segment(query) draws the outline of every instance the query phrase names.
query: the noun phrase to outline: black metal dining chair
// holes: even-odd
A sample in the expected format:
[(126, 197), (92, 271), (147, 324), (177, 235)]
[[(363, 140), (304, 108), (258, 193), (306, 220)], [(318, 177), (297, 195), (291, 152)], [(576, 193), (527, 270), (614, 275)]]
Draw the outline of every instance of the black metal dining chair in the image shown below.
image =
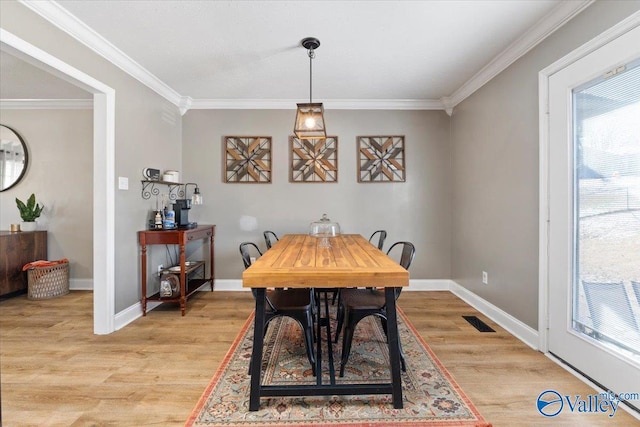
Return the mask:
[[(266, 302), (264, 334), (266, 333), (269, 324), (274, 318), (282, 316), (294, 319), (300, 326), (303, 333), (306, 352), (312, 368), (313, 375), (316, 375), (315, 355), (313, 346), (314, 338), (313, 328), (314, 324), (312, 312), (313, 304), (311, 289), (306, 288), (304, 289), (294, 288), (296, 289), (268, 289), (265, 296)], [(249, 268), (252, 265), (251, 258), (253, 254), (256, 258), (262, 255), (257, 245), (252, 242), (242, 242), (239, 248), (245, 268)], [(251, 289), (255, 299), (256, 297), (256, 289)]]
[[(343, 336), (340, 377), (344, 377), (344, 370), (349, 357), (354, 333), (357, 324), (364, 318), (372, 315), (380, 318), (385, 335), (387, 334), (387, 318), (385, 296), (385, 291), (371, 288), (361, 289), (350, 288), (342, 290), (340, 297), (338, 309), (338, 323), (335, 338), (336, 343), (344, 322), (345, 328)], [(392, 253), (396, 247), (401, 247), (401, 252), (399, 264), (408, 271), (415, 254), (415, 248), (412, 243), (401, 241), (393, 244), (387, 252), (388, 255)], [(398, 340), (402, 371), (406, 371), (406, 364), (400, 340)], [(398, 286), (395, 290), (396, 301), (400, 295), (402, 288)]]
[[(369, 240), (372, 244), (377, 245), (378, 249), (382, 250), (384, 243), (385, 240), (387, 236), (387, 232), (384, 230), (378, 230), (373, 233), (369, 239)], [(377, 243), (375, 240), (377, 237)]]
[(263, 234), (265, 242), (267, 249), (271, 249), (272, 245), (276, 242), (279, 241), (278, 236), (272, 231), (268, 230), (263, 232)]

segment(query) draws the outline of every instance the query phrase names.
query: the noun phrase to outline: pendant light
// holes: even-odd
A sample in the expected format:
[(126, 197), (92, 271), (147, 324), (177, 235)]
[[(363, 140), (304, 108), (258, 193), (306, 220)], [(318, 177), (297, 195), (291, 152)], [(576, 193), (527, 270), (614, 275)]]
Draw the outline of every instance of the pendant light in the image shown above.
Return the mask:
[(324, 118), (323, 114), (324, 110), (322, 103), (312, 103), (312, 61), (315, 56), (315, 51), (320, 45), (320, 41), (312, 37), (307, 37), (301, 41), (301, 45), (308, 50), (308, 55), (310, 59), (310, 90), (309, 103), (298, 103), (297, 108), (296, 119), (294, 127), (294, 133), (300, 139), (322, 139), (326, 138), (326, 131)]

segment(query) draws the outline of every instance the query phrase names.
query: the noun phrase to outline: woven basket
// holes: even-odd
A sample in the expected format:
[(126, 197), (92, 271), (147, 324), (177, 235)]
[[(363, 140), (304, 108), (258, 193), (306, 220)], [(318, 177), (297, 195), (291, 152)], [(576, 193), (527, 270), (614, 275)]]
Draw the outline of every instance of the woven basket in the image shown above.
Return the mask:
[(28, 300), (39, 300), (55, 298), (69, 293), (69, 263), (65, 262), (51, 266), (41, 267), (32, 267), (27, 270), (28, 280)]

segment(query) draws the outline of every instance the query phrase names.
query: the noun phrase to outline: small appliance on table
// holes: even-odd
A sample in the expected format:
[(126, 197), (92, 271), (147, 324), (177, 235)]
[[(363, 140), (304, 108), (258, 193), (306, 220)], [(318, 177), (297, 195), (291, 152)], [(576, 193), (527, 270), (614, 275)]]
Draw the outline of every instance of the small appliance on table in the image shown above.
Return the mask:
[(175, 218), (176, 224), (178, 228), (192, 228), (197, 227), (197, 222), (189, 222), (188, 214), (192, 203), (191, 199), (177, 199), (173, 205), (173, 208), (175, 212)]

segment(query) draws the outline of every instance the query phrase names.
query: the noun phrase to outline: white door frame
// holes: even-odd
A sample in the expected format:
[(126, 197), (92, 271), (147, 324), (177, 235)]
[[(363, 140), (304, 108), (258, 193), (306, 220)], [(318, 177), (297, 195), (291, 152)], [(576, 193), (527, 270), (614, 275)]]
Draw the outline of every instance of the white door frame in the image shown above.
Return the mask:
[(549, 303), (548, 296), (549, 283), (548, 256), (549, 232), (549, 127), (549, 79), (552, 75), (603, 46), (634, 28), (640, 25), (640, 12), (636, 12), (630, 16), (564, 57), (539, 72), (539, 188), (539, 314), (538, 318), (539, 330), (539, 350), (548, 354)]
[(94, 334), (109, 334), (115, 330), (115, 188), (114, 182), (115, 170), (115, 90), (99, 81), (7, 31), (0, 27), (0, 49), (20, 58), (27, 62), (93, 94), (93, 275), (93, 304)]

